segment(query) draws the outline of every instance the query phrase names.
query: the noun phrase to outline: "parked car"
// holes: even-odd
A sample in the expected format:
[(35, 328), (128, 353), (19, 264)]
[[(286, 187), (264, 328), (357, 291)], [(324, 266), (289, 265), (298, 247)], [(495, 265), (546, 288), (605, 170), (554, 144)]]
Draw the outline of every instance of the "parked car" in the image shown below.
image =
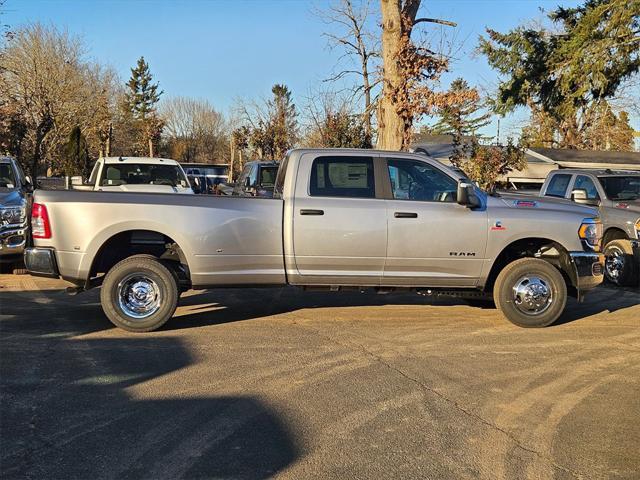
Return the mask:
[(349, 149), (293, 149), (280, 165), (272, 198), (225, 196), (167, 196), (102, 192), (60, 191), (36, 191), (32, 218), (34, 246), (25, 253), (27, 268), (34, 274), (61, 277), (76, 284), (79, 290), (101, 285), (101, 304), (108, 318), (119, 327), (136, 332), (156, 330), (173, 315), (181, 291), (194, 288), (290, 285), (331, 290), (372, 288), (380, 292), (409, 289), (427, 294), (467, 296), (477, 299), (491, 298), (511, 322), (524, 327), (543, 327), (555, 321), (564, 309), (569, 293), (580, 299), (602, 281), (603, 257), (599, 252), (602, 228), (595, 209), (563, 200), (488, 195), (433, 159), (418, 154)]
[(233, 194), (239, 196), (266, 197), (268, 198), (273, 196), (274, 186), (279, 166), (278, 162), (270, 161), (252, 161), (245, 164), (242, 172), (239, 177), (234, 189)]
[(616, 285), (637, 285), (640, 273), (640, 171), (620, 171), (591, 169), (577, 170), (555, 170), (549, 174), (541, 190), (541, 196), (564, 198), (572, 200), (577, 203), (598, 207), (604, 230), (605, 277)]
[(130, 192), (194, 194), (183, 169), (177, 161), (171, 159), (138, 157), (106, 157), (98, 160), (95, 164), (87, 183), (83, 183), (81, 178), (75, 177), (73, 188), (77, 190), (84, 190)]
[(195, 193), (208, 194), (216, 194), (218, 186), (227, 182), (228, 178), (229, 166), (225, 164), (187, 163), (183, 163), (182, 166), (193, 188)]
[(25, 175), (17, 161), (10, 157), (0, 157), (0, 263), (3, 269), (21, 269), (24, 250), (29, 241), (29, 218), (33, 187), (31, 179)]

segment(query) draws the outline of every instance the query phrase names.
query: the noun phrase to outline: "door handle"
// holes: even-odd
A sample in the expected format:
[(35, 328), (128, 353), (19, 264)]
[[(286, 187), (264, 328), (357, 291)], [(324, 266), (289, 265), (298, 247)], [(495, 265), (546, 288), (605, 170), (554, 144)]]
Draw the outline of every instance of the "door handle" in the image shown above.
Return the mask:
[(417, 218), (418, 216), (418, 214), (414, 212), (395, 212), (394, 215), (395, 218)]
[(324, 215), (324, 211), (323, 210), (313, 209), (301, 209), (300, 212), (301, 215)]

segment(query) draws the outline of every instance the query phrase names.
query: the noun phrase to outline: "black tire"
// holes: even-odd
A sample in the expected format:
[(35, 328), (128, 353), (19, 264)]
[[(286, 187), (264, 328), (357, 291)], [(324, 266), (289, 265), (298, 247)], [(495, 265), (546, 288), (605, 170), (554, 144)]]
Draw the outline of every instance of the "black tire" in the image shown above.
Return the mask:
[(105, 277), (100, 294), (101, 304), (104, 312), (111, 322), (118, 327), (131, 332), (148, 332), (158, 329), (171, 318), (177, 307), (179, 293), (176, 275), (160, 261), (148, 255), (137, 255), (124, 259), (109, 270)]
[(605, 278), (611, 283), (618, 286), (631, 286), (637, 283), (638, 268), (635, 262), (632, 246), (630, 240), (619, 239), (611, 241), (606, 244), (604, 249), (605, 261)]
[[(521, 327), (530, 328), (544, 327), (553, 323), (562, 313), (565, 307), (567, 299), (567, 289), (564, 278), (558, 269), (544, 260), (532, 258), (523, 258), (508, 264), (498, 275), (494, 288), (494, 298), (496, 305), (510, 322)], [(531, 296), (527, 297), (526, 293), (534, 293), (537, 288), (538, 293), (545, 292), (551, 294), (542, 296), (528, 304), (526, 298), (534, 299)], [(516, 289), (519, 285), (518, 293), (516, 296)]]

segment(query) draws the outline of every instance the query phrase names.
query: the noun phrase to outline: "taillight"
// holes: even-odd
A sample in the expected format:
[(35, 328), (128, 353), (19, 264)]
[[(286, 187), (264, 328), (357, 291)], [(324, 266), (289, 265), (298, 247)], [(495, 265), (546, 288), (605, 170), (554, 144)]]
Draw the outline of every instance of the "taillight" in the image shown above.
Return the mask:
[(51, 228), (47, 210), (45, 205), (37, 203), (34, 203), (32, 207), (31, 225), (32, 227), (32, 238), (47, 239), (51, 238)]

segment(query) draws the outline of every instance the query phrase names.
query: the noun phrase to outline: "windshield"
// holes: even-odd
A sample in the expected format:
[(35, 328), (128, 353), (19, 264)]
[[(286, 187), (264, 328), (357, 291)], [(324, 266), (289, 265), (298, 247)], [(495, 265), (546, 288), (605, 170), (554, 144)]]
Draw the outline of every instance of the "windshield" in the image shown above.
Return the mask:
[(188, 183), (181, 169), (174, 165), (142, 164), (123, 163), (121, 164), (109, 164), (105, 165), (105, 172), (102, 176), (101, 186), (136, 185), (162, 185), (187, 187)]
[(16, 188), (16, 183), (14, 173), (10, 163), (0, 163), (0, 188)]
[(606, 176), (598, 177), (606, 193), (607, 197), (611, 200), (635, 200), (640, 198), (640, 175), (630, 176)]

